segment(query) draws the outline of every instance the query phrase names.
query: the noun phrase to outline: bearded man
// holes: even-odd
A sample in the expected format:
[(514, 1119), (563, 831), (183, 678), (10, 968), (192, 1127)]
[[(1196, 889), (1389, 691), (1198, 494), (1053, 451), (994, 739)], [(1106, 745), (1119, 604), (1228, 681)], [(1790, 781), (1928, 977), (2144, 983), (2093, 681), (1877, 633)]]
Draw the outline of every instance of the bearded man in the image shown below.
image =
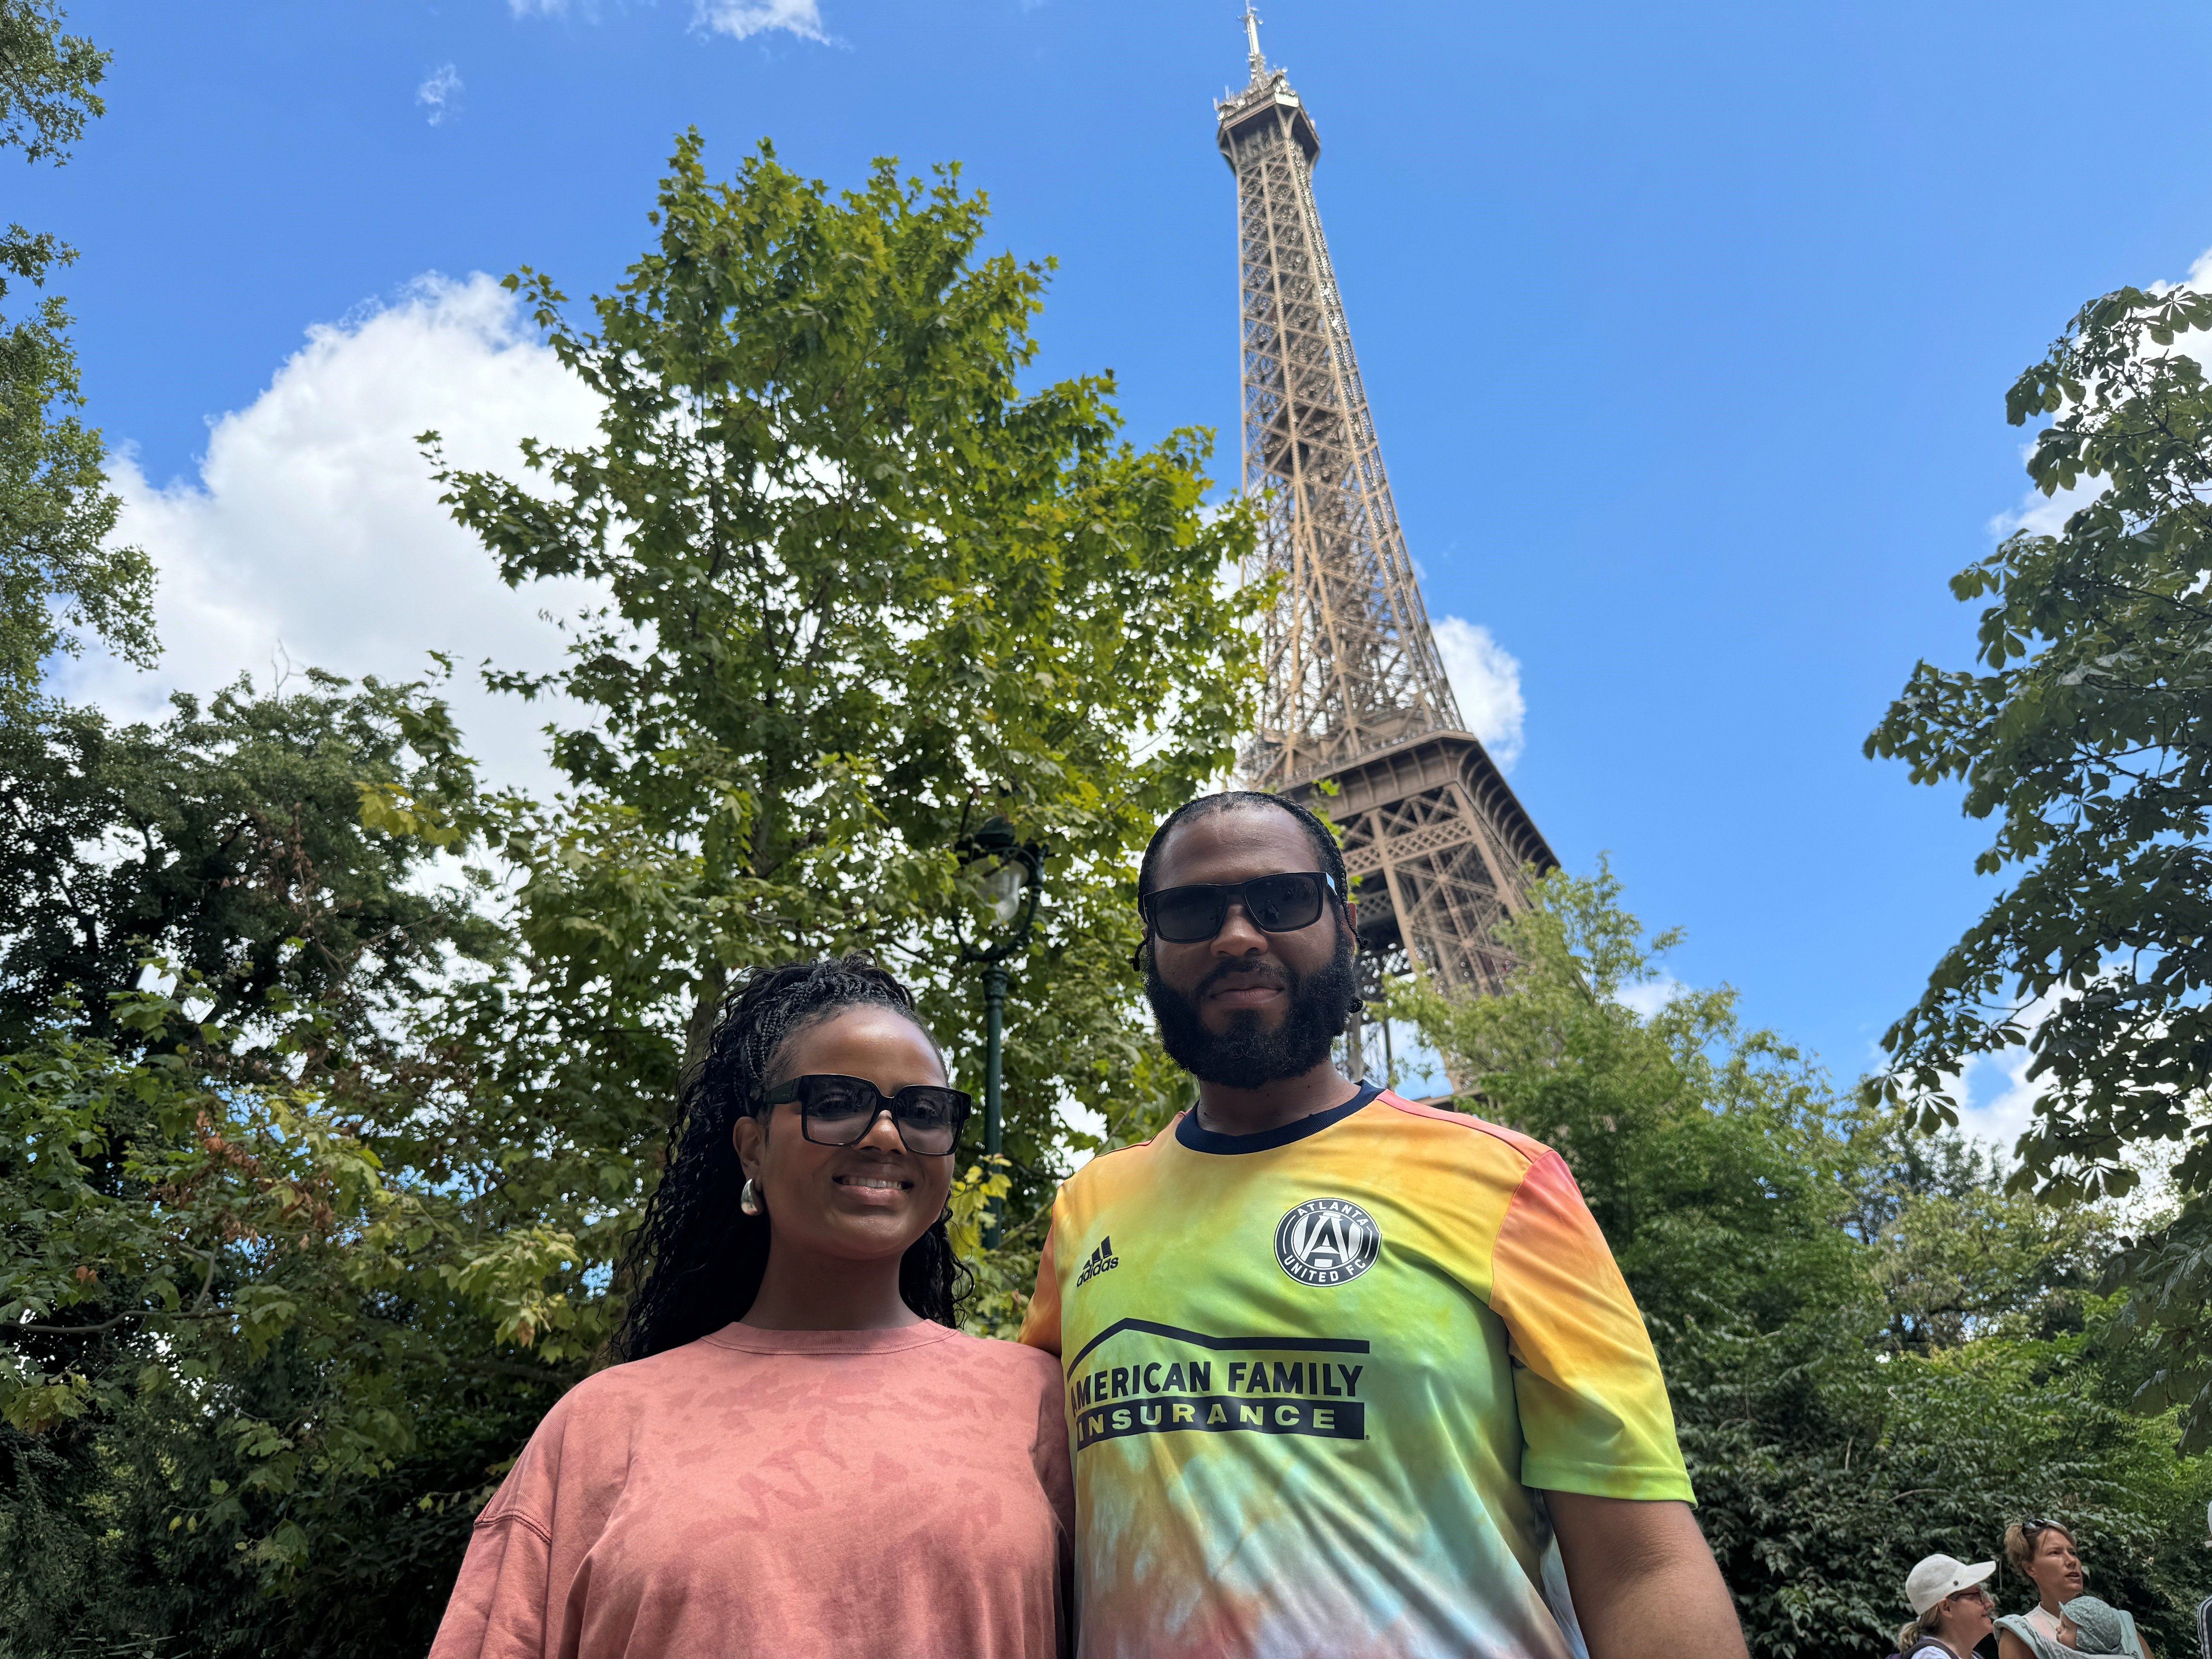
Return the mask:
[(1079, 1652), (1086, 1659), (1286, 1659), (1309, 1655), (1625, 1659), (1664, 1652), (1737, 1659), (1746, 1652), (1729, 1596), (1699, 1531), (1656, 1358), (1624, 1280), (1560, 1156), (1531, 1138), (1346, 1078), (1330, 1048), (1357, 1007), (1354, 916), (1340, 852), (1317, 817), (1280, 797), (1236, 792), (1194, 801), (1160, 826), (1139, 875), (1147, 991), (1167, 1053), (1200, 1081), (1198, 1103), (1155, 1140), (1094, 1159), (1061, 1187), (1022, 1340), (1061, 1355), (1078, 1490)]

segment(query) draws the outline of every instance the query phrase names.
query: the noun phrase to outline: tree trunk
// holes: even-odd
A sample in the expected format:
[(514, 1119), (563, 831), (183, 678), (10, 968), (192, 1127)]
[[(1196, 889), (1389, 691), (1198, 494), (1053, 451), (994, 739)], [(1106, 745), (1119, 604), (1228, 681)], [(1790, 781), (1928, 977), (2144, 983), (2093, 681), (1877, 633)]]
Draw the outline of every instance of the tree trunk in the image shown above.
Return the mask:
[(727, 973), (718, 958), (709, 956), (700, 965), (698, 997), (687, 1024), (686, 1041), (682, 1076), (688, 1079), (706, 1057), (715, 1020), (727, 988)]

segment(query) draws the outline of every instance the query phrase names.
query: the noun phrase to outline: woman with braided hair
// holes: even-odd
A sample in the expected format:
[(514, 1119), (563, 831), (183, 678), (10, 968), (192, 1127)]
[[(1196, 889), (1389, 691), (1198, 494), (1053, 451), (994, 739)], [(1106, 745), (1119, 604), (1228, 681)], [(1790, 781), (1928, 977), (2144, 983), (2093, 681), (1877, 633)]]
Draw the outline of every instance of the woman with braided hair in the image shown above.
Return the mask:
[(729, 1659), (887, 1654), (966, 1659), (1040, 1659), (1067, 1649), (1073, 1493), (1056, 1361), (1029, 1347), (966, 1337), (952, 1327), (957, 1267), (944, 1225), (956, 1142), (969, 1107), (897, 980), (857, 957), (764, 969), (736, 988), (720, 1009), (705, 1057), (684, 1079), (667, 1170), (646, 1208), (623, 1270), (637, 1288), (614, 1347), (623, 1361), (586, 1379), (554, 1407), (480, 1517), (432, 1659)]

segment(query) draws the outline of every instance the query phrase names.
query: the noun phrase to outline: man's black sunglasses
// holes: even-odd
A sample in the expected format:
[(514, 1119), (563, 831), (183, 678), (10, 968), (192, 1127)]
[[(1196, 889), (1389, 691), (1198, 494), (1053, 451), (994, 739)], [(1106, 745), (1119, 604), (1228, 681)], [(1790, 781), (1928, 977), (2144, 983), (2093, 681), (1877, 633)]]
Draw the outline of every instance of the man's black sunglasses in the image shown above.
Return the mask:
[(1200, 943), (1215, 939), (1226, 921), (1230, 903), (1237, 902), (1255, 927), (1270, 933), (1293, 932), (1318, 921), (1335, 886), (1332, 878), (1320, 872), (1303, 872), (1268, 875), (1237, 884), (1190, 885), (1155, 890), (1139, 900), (1139, 908), (1156, 938), (1171, 943)]
[(764, 1101), (770, 1106), (796, 1101), (800, 1108), (802, 1135), (810, 1142), (833, 1146), (850, 1146), (867, 1136), (879, 1115), (888, 1111), (904, 1149), (915, 1154), (944, 1155), (951, 1152), (973, 1104), (970, 1096), (957, 1090), (936, 1085), (909, 1085), (888, 1098), (869, 1080), (838, 1074), (808, 1074), (792, 1079), (768, 1092)]

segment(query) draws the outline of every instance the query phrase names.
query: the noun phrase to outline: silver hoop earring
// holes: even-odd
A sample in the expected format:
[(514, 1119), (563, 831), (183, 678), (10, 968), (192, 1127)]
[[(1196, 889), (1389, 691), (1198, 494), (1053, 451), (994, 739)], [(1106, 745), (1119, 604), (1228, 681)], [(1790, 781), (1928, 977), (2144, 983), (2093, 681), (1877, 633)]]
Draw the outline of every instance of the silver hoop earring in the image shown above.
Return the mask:
[(746, 1216), (758, 1216), (763, 1212), (758, 1188), (755, 1181), (749, 1176), (743, 1183), (740, 1196), (740, 1210)]

